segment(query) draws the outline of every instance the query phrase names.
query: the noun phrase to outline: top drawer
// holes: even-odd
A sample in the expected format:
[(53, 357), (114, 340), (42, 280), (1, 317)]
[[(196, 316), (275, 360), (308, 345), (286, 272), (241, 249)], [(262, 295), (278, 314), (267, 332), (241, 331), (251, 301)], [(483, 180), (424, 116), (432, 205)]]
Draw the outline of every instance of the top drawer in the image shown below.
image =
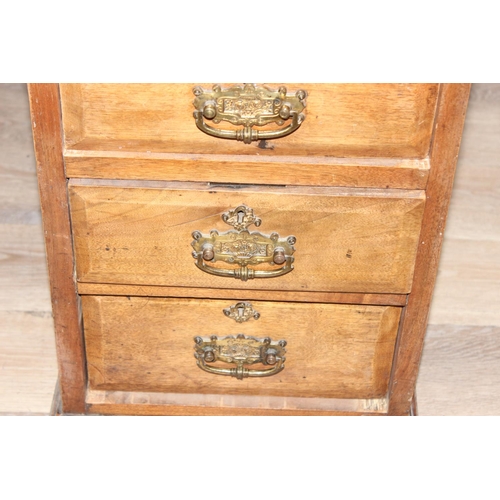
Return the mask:
[[(193, 84), (61, 84), (61, 98), (66, 149), (83, 150), (192, 154), (224, 154), (282, 156), (296, 156), (375, 157), (421, 159), (428, 155), (438, 91), (438, 84), (298, 84), (286, 85), (289, 95), (300, 89), (307, 91), (305, 119), (298, 129), (285, 137), (270, 141), (262, 140), (249, 144), (210, 136), (198, 129), (193, 116), (194, 106)], [(227, 122), (221, 122), (217, 127), (227, 129), (236, 128)], [(253, 128), (263, 130), (276, 128), (275, 123)], [(266, 87), (277, 90), (282, 84), (266, 84)], [(205, 90), (210, 91), (213, 84), (199, 84)], [(230, 84), (223, 84), (222, 88), (230, 88)]]

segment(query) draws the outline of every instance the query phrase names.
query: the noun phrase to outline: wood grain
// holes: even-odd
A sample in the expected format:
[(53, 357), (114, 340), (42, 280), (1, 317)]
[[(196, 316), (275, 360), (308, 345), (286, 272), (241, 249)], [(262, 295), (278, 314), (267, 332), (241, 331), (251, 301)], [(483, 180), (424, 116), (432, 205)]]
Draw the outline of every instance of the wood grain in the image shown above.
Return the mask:
[[(283, 155), (355, 157), (383, 157), (424, 158), (428, 154), (438, 91), (438, 84), (297, 84), (287, 87), (291, 93), (303, 87), (308, 93), (305, 121), (297, 131), (284, 138), (248, 145), (229, 140), (222, 140), (207, 135), (197, 129), (193, 117), (193, 84), (61, 84), (61, 90), (66, 148), (77, 149), (83, 132), (85, 138), (96, 138), (116, 141), (112, 150), (164, 152), (279, 156)], [(232, 128), (230, 124), (222, 122), (219, 127)], [(212, 84), (201, 84), (205, 89), (210, 89)], [(277, 88), (280, 84), (268, 84), (272, 88)], [(97, 141), (97, 149), (102, 149)]]
[[(498, 117), (498, 101), (496, 97), (500, 93), (497, 89), (490, 97), (486, 97), (482, 100), (476, 99), (468, 111), (466, 125), (468, 129), (464, 135), (464, 140), (461, 147), (460, 158), (461, 163), (471, 168), (480, 167), (490, 167), (498, 169), (500, 166), (498, 159), (498, 139), (500, 132), (500, 121)], [(487, 91), (484, 88), (482, 93), (487, 95)]]
[[(243, 295), (246, 299), (262, 299), (263, 293), (258, 290), (236, 290), (228, 288), (206, 289), (183, 287), (171, 287), (140, 285), (120, 285), (96, 283), (78, 283), (78, 292), (83, 295), (143, 296), (158, 297), (211, 298), (231, 299), (240, 300)], [(366, 294), (323, 292), (314, 292), (272, 291), (272, 299), (278, 301), (332, 303), (366, 305), (376, 305), (405, 306), (407, 302), (407, 294)]]
[(26, 86), (21, 84), (1, 84), (0, 99), (0, 224), (15, 224), (40, 225), (41, 221), (36, 176), (34, 176), (34, 158)]
[[(492, 240), (499, 234), (495, 227), (496, 201), (500, 199), (495, 193), (500, 177), (500, 143), (496, 140), (495, 131), (500, 125), (500, 101), (492, 98), (500, 92), (500, 84), (473, 84), (450, 209), (431, 315), (417, 386), (420, 415), (500, 415), (500, 399), (497, 394), (500, 363), (496, 362), (493, 354), (500, 344), (499, 335), (493, 327), (481, 326), (463, 327), (484, 319), (499, 327), (498, 308), (489, 298), (499, 290), (499, 281), (495, 278), (500, 261), (494, 258)], [(55, 349), (44, 348), (54, 335), (49, 320), (37, 317), (45, 326), (24, 322), (24, 313), (16, 313), (1, 342), (0, 357), (6, 352), (13, 353), (11, 368), (4, 371), (1, 384), (3, 415), (22, 414), (35, 415), (48, 413), (51, 399), (50, 391), (56, 381), (56, 364)], [(34, 224), (42, 219), (37, 211), (38, 199), (27, 95), (23, 85), (0, 84), (0, 125), (0, 166), (0, 174), (6, 169), (0, 188), (1, 206), (5, 207), (3, 224)], [(9, 248), (8, 253), (18, 259), (18, 265), (0, 267), (2, 302), (7, 312), (30, 311), (32, 304), (49, 312), (50, 304), (48, 281), (42, 280), (42, 265), (41, 226), (33, 226), (32, 232), (5, 228), (0, 241)], [(91, 405), (89, 413), (166, 413), (160, 406), (114, 406), (104, 403), (101, 408)], [(32, 294), (17, 288), (19, 276), (29, 276), (39, 277), (31, 288)], [(476, 95), (483, 96), (488, 94), (493, 97), (486, 103), (476, 100)], [(48, 371), (39, 372), (37, 362), (42, 362)], [(32, 356), (20, 355), (25, 349), (30, 350)], [(25, 388), (21, 391), (14, 387), (22, 382)], [(490, 259), (485, 266), (480, 265), (484, 258)], [(22, 338), (26, 347), (17, 346)], [(44, 298), (38, 302), (33, 302), (37, 297)], [(16, 250), (17, 240), (22, 247)]]
[(87, 401), (90, 413), (137, 415), (364, 415), (384, 415), (387, 409), (387, 402), (385, 398), (364, 400), (354, 399), (274, 397), (258, 396), (239, 396), (204, 394), (178, 394), (108, 391), (91, 390), (87, 394)]
[(78, 304), (73, 271), (73, 254), (64, 168), (61, 139), (62, 135), (58, 86), (54, 84), (30, 84), (29, 91), (33, 135), (37, 165), (37, 170), (48, 264), (60, 377), (63, 411), (67, 413), (83, 413), (85, 409), (84, 403), (86, 379), (82, 332), (80, 326)]
[(22, 224), (0, 224), (0, 311), (49, 312), (51, 308), (50, 293), (48, 287), (48, 275), (44, 244), (43, 232), (40, 225)]
[(48, 413), (57, 372), (57, 367), (50, 296), (37, 184), (27, 89), (25, 84), (0, 84), (0, 415), (42, 415)]
[(497, 167), (475, 165), (468, 167), (462, 161), (458, 166), (450, 208), (455, 216), (447, 222), (446, 235), (447, 239), (453, 239), (482, 242), (483, 241), (500, 242), (500, 180), (499, 176), (500, 162), (499, 157)]
[[(244, 187), (240, 189), (192, 184), (145, 183), (98, 181), (71, 181), (69, 186), (78, 278), (80, 282), (246, 289), (304, 291), (383, 293), (403, 294), (410, 291), (414, 261), (424, 204), (422, 191), (372, 190), (332, 188), (288, 188)], [(294, 271), (272, 279), (255, 279), (248, 282), (206, 274), (195, 266), (191, 246), (193, 230), (208, 234), (213, 228), (223, 232), (232, 228), (221, 220), (222, 213), (243, 204), (250, 206), (263, 221), (259, 230), (266, 235), (276, 231), (283, 237), (293, 235), (297, 237)]]
[(52, 315), (49, 311), (0, 311), (0, 413), (47, 414), (52, 398), (57, 371)]
[(441, 261), (429, 319), (430, 324), (440, 325), (445, 324), (488, 326), (493, 325), (500, 326), (500, 280), (499, 273), (500, 251), (500, 154), (500, 84), (473, 84), (466, 119), (447, 225)]
[(88, 413), (92, 415), (158, 416), (359, 416), (378, 415), (374, 413), (369, 413), (333, 411), (311, 410), (304, 409), (298, 410), (290, 410), (286, 408), (279, 410), (274, 410), (263, 408), (248, 408), (244, 407), (240, 408), (214, 407), (186, 406), (162, 405), (114, 404), (88, 404)]
[(432, 325), (428, 328), (418, 380), (419, 414), (424, 415), (500, 415), (500, 326), (485, 326), (481, 327), (452, 325)]
[[(117, 145), (111, 142), (105, 143), (87, 140), (79, 144), (80, 150), (65, 150), (66, 176), (75, 178), (132, 179), (178, 181), (197, 181), (220, 183), (242, 183), (283, 184), (362, 187), (396, 188), (403, 189), (424, 189), (428, 179), (429, 164), (427, 159), (383, 158), (345, 158), (298, 156), (285, 156), (273, 157), (267, 156), (161, 153), (116, 151)], [(98, 147), (109, 149), (109, 151), (94, 151)]]
[(426, 191), (426, 202), (416, 262), (413, 290), (402, 318), (402, 326), (396, 349), (395, 364), (391, 381), (389, 414), (409, 414), (416, 381), (430, 305), (437, 272), (447, 213), (464, 122), (467, 102), (470, 90), (470, 84), (444, 84), (441, 89), (432, 147), (430, 156), (431, 168), (428, 187)]
[(430, 311), (429, 322), (433, 324), (455, 324), (484, 326), (495, 325), (500, 325), (500, 270), (499, 266), (500, 258), (500, 242), (485, 240), (477, 240), (449, 239), (444, 242), (442, 254), (442, 264), (440, 268), (433, 301)]
[[(253, 308), (260, 313), (260, 318), (240, 324), (222, 314), (224, 310), (235, 302), (219, 300), (102, 297), (82, 296), (90, 389), (122, 391), (307, 397), (354, 398), (366, 399), (384, 397), (387, 391), (399, 318), (401, 309), (393, 307), (287, 303), (252, 301)], [(287, 340), (286, 368), (275, 376), (240, 380), (230, 377), (210, 374), (197, 367), (194, 355), (194, 336), (216, 336), (223, 337), (240, 333), (259, 338), (270, 336), (273, 340)]]
[[(499, 101), (488, 101), (489, 109), (483, 109), (484, 101), (472, 101), (469, 105), (453, 193), (450, 205), (450, 211), (437, 281), (429, 319), (430, 324), (453, 324), (487, 326), (500, 324), (500, 220), (500, 143), (497, 138), (500, 137), (500, 118)], [(476, 142), (470, 141), (471, 134)], [(471, 116), (475, 121), (468, 121)]]

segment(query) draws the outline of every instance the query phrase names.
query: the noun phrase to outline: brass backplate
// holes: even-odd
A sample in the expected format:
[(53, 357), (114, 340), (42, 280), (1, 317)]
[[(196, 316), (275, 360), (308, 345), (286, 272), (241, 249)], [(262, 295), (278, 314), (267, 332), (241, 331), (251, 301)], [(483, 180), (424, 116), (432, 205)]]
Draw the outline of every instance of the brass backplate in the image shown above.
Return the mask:
[[(279, 276), (290, 272), (293, 268), (293, 264), (296, 238), (292, 235), (282, 239), (277, 233), (273, 233), (268, 236), (258, 232), (249, 232), (247, 227), (252, 224), (260, 225), (262, 220), (254, 216), (251, 208), (242, 205), (221, 215), (222, 220), (238, 229), (223, 233), (213, 230), (207, 235), (197, 231), (191, 233), (194, 239), (191, 244), (194, 250), (192, 254), (196, 261), (196, 265), (205, 272), (220, 276), (234, 277), (244, 281), (255, 278), (269, 278)], [(222, 269), (209, 264), (220, 261), (239, 266), (235, 269)], [(258, 270), (247, 267), (260, 264), (268, 264), (276, 269)]]
[[(239, 334), (235, 336), (228, 336), (220, 339), (214, 335), (209, 338), (195, 337), (195, 357), (200, 368), (210, 373), (235, 377), (241, 379), (248, 377), (266, 377), (277, 373), (284, 369), (286, 340), (273, 341), (269, 338), (259, 339)], [(253, 365), (258, 363), (267, 366), (271, 366), (271, 368), (252, 370), (245, 368), (245, 365)], [(237, 365), (233, 368), (218, 367), (210, 365), (219, 362)]]
[[(246, 84), (242, 86), (235, 86), (224, 90), (218, 85), (213, 86), (212, 91), (208, 91), (199, 86), (192, 89), (195, 96), (193, 104), (196, 109), (194, 116), (198, 128), (208, 134), (219, 138), (234, 139), (249, 143), (255, 140), (279, 138), (296, 130), (304, 120), (305, 116), (302, 112), (306, 105), (306, 94), (305, 90), (299, 90), (294, 94), (288, 94), (286, 87), (282, 86), (275, 90), (264, 87), (257, 87), (253, 84)], [(204, 120), (209, 120), (217, 124), (223, 120), (244, 128), (236, 131), (219, 129), (208, 126)], [(251, 130), (255, 126), (263, 126), (274, 122), (280, 126), (289, 120), (292, 122), (283, 129), (276, 130), (260, 131)]]

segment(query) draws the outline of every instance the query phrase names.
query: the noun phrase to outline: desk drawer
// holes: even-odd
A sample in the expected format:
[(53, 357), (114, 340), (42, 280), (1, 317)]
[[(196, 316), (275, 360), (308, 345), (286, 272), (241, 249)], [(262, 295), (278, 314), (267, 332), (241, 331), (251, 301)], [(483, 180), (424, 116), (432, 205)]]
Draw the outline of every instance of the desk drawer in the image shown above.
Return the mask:
[[(71, 181), (69, 187), (76, 253), (77, 275), (80, 282), (239, 289), (381, 293), (406, 293), (410, 291), (425, 196), (420, 191), (372, 190), (327, 188), (290, 188), (246, 187), (239, 189), (191, 184), (163, 183), (134, 183), (111, 181)], [(233, 229), (220, 218), (223, 214), (242, 205), (250, 206), (262, 221), (258, 231), (267, 236), (277, 232), (281, 240), (293, 236), (296, 240), (291, 272), (268, 279), (237, 279), (208, 274), (213, 268), (238, 271), (242, 266), (220, 261), (214, 264), (209, 261), (202, 271), (193, 257), (193, 234), (197, 232), (207, 238), (214, 229), (222, 234)], [(252, 266), (256, 276), (276, 271), (279, 267), (262, 263)], [(246, 241), (234, 236), (234, 246), (248, 243), (256, 232), (251, 225)]]
[[(307, 93), (304, 122), (293, 133), (272, 141), (257, 141), (250, 144), (210, 136), (198, 129), (193, 118), (194, 84), (61, 84), (61, 96), (66, 148), (76, 150), (97, 150), (106, 151), (196, 154), (223, 154), (280, 156), (285, 155), (313, 156), (425, 158), (429, 150), (439, 85), (434, 84), (304, 84), (285, 85), (291, 97), (301, 88)], [(258, 110), (258, 99), (250, 99), (246, 108), (238, 110), (241, 116), (266, 114), (265, 110)], [(215, 126), (208, 120), (212, 127), (232, 130), (240, 128), (224, 121)], [(253, 131), (279, 128), (275, 123), (262, 126), (254, 126)], [(199, 84), (204, 90), (211, 91), (212, 84)], [(273, 90), (277, 90), (282, 84), (267, 84)], [(227, 83), (223, 89), (233, 86)]]
[[(257, 301), (251, 301), (252, 314), (248, 315), (248, 321), (238, 322), (222, 311), (235, 306), (234, 302), (216, 300), (82, 296), (90, 388), (98, 390), (152, 392), (284, 396), (295, 397), (371, 398), (384, 397), (387, 390), (401, 308), (396, 307), (325, 304), (305, 304)], [(234, 377), (208, 373), (198, 367), (194, 355), (195, 337), (208, 338), (215, 334), (219, 339), (239, 334), (262, 339), (269, 337), (273, 341), (286, 340), (286, 359), (283, 370), (271, 376), (238, 379)], [(250, 369), (269, 369), (269, 365), (249, 365)], [(235, 365), (218, 362), (214, 364), (226, 367)], [(256, 320), (252, 312), (260, 314)]]

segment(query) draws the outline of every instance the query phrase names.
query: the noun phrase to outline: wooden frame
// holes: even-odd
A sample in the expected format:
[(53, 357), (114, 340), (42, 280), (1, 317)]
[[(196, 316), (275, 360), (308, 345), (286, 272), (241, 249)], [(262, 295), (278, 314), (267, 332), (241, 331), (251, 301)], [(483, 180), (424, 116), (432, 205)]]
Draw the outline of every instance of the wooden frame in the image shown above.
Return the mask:
[[(68, 206), (67, 183), (64, 161), (59, 88), (57, 84), (29, 84), (29, 92), (32, 124), (49, 272), (59, 370), (62, 414), (98, 413), (112, 414), (295, 414), (295, 411), (275, 409), (228, 408), (153, 404), (136, 404), (128, 406), (106, 397), (100, 403), (92, 397), (87, 405), (87, 384), (84, 345), (79, 300), (75, 279), (71, 227)], [(414, 393), (433, 289), (436, 277), (444, 230), (465, 116), (467, 98), (470, 91), (470, 84), (441, 84), (432, 142), (428, 160), (430, 168), (426, 192), (427, 199), (412, 289), (401, 321), (387, 400), (389, 405), (382, 413), (392, 415), (409, 415), (416, 411)], [(298, 411), (299, 414), (346, 414), (339, 406), (338, 411)], [(379, 407), (372, 411), (347, 411), (348, 414), (381, 414)], [(377, 303), (381, 300), (373, 295), (367, 301)], [(346, 295), (344, 302), (350, 302)]]
[(85, 412), (86, 373), (83, 335), (80, 318), (79, 304), (74, 275), (74, 261), (63, 154), (62, 131), (58, 84), (33, 84), (28, 86), (32, 121), (32, 126), (45, 239), (54, 322), (63, 412), (76, 414)]
[(431, 168), (426, 191), (426, 206), (424, 212), (422, 229), (416, 263), (412, 291), (409, 295), (408, 304), (403, 313), (390, 386), (389, 415), (406, 415), (410, 414), (427, 323), (428, 315), (437, 273), (445, 225), (465, 118), (467, 100), (470, 92), (470, 84), (442, 84), (438, 101), (438, 108), (434, 125), (434, 133), (429, 156)]

